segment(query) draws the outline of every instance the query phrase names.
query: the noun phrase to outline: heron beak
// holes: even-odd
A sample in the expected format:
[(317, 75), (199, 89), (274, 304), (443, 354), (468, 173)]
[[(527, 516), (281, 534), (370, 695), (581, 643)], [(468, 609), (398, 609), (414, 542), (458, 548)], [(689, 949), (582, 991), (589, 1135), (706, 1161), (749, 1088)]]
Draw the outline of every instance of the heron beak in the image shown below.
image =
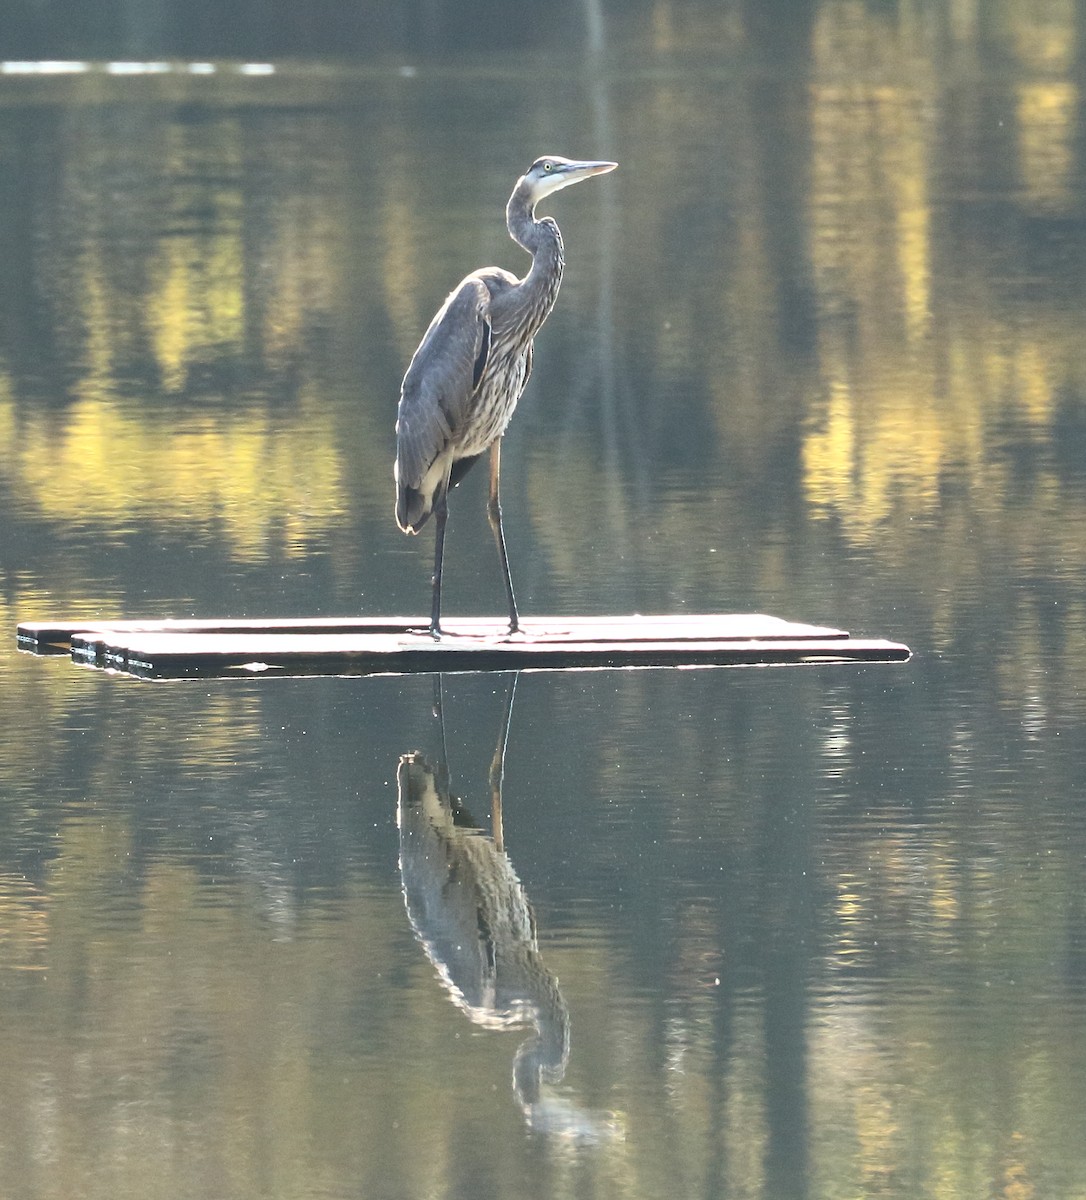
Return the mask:
[(563, 181), (563, 185), (574, 183), (586, 178), (612, 171), (619, 165), (615, 162), (601, 161), (574, 161), (562, 165), (559, 169), (559, 176)]

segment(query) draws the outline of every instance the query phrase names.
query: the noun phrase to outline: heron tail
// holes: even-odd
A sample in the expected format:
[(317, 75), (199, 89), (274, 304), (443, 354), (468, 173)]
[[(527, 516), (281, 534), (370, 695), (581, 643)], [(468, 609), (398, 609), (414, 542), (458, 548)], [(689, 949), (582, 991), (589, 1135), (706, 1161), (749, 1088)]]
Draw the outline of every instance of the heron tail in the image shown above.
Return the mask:
[(402, 484), (397, 491), (396, 518), (398, 526), (404, 533), (417, 534), (429, 518), (432, 511), (431, 497), (419, 490)]
[(439, 483), (436, 488), (426, 486), (433, 477), (430, 473), (423, 479), (421, 489), (402, 482), (397, 470), (397, 494), (396, 519), (400, 529), (406, 533), (415, 534), (424, 526), (440, 496), (458, 485), (468, 471), (483, 455), (479, 454), (455, 460), (452, 464), (447, 483)]

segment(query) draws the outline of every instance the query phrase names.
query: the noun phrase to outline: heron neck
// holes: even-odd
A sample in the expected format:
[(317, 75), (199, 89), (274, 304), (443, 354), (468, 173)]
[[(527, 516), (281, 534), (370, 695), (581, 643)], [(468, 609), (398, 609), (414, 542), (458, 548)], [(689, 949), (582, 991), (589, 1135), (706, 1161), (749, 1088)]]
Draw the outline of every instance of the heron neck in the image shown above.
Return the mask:
[(533, 256), (532, 267), (516, 289), (518, 301), (539, 313), (539, 324), (545, 318), (556, 298), (564, 267), (563, 241), (557, 223), (551, 218), (536, 219), (534, 206), (518, 187), (511, 197), (507, 209), (507, 225), (511, 237)]

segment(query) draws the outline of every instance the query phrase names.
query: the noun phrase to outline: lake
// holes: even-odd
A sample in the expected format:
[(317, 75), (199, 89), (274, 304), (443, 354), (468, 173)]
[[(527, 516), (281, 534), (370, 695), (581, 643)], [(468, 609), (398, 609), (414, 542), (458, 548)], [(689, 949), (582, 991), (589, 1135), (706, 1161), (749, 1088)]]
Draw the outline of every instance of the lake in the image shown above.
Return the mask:
[[(1086, 1192), (1086, 165), (1082, 13), (1069, 3), (902, 6), (826, 0), (777, 25), (739, 7), (670, 3), (602, 11), (529, 48), (261, 61), (0, 63), (0, 614), (0, 1192), (6, 1197), (558, 1197), (1082, 1197)], [(489, 263), (525, 270), (502, 217), (515, 178), (546, 152), (619, 161), (619, 170), (546, 202), (565, 235), (567, 275), (503, 449), (503, 500), (513, 576), (523, 614), (759, 612), (908, 642), (909, 664), (451, 676), (205, 680), (150, 684), (16, 651), (15, 624), (39, 618), (427, 614), (433, 535), (405, 538), (393, 522), (393, 429), (400, 378), (433, 312), (464, 273)], [(451, 497), (444, 612), (502, 615), (505, 597), (485, 515), (486, 469), (475, 470)]]

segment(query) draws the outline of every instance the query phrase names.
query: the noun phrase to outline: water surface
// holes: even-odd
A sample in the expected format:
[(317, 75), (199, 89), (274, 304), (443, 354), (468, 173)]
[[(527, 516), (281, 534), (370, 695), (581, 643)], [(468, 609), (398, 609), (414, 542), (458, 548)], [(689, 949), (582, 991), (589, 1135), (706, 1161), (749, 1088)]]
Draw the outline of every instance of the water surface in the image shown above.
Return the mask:
[[(936, 5), (925, 18), (828, 0), (779, 30), (675, 5), (606, 22), (571, 60), (537, 54), (241, 70), (0, 74), (0, 466), (3, 659), (0, 693), (0, 1189), (6, 1196), (884, 1196), (1080, 1195), (1086, 1185), (1086, 819), (1080, 791), (1086, 763), (1086, 432), (1081, 314), (1086, 242), (1078, 22), (1069, 8), (1007, 6), (1002, 24)], [(511, 681), (474, 675), (444, 681), (442, 739), (431, 679), (246, 680), (147, 685), (15, 653), (15, 622), (40, 616), (276, 615), (425, 612), (431, 541), (401, 537), (392, 523), (391, 442), (398, 379), (446, 289), (475, 265), (524, 266), (500, 219), (514, 176), (542, 151), (619, 160), (620, 171), (555, 199), (570, 264), (503, 454), (505, 523), (524, 612), (761, 611), (909, 641), (909, 666), (522, 675), (511, 714), (499, 828), (492, 818), (491, 766)], [(454, 495), (446, 575), (448, 612), (503, 611), (479, 474)]]

